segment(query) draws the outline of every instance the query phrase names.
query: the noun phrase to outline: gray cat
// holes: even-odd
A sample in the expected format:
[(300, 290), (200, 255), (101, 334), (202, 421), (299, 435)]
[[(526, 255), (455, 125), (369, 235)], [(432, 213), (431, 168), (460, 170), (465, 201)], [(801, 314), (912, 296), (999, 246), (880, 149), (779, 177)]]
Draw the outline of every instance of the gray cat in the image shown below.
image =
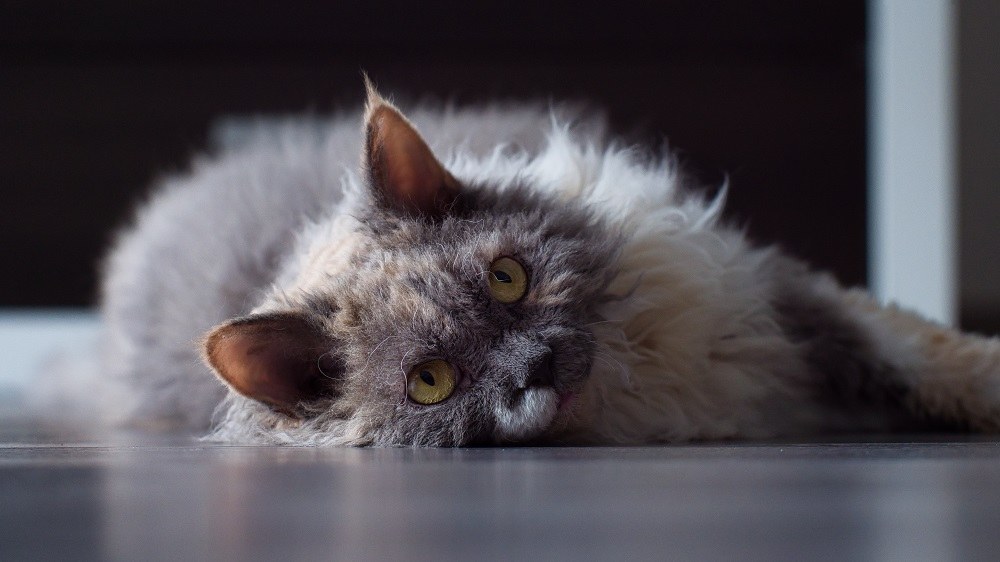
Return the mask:
[(417, 109), (409, 119), (370, 88), (362, 123), (348, 117), (271, 131), (211, 159), (197, 160), (190, 174), (165, 181), (108, 258), (103, 293), (103, 376), (114, 384), (103, 409), (118, 421), (209, 430), (211, 439), (238, 442), (322, 445), (433, 446), (503, 443), (639, 443), (813, 435), (821, 432), (911, 430), (930, 427), (996, 431), (1000, 426), (1000, 343), (935, 325), (894, 307), (882, 308), (860, 290), (847, 290), (773, 248), (757, 248), (719, 221), (724, 194), (710, 201), (687, 189), (669, 158), (648, 158), (607, 140), (601, 120), (527, 106), (456, 110)]

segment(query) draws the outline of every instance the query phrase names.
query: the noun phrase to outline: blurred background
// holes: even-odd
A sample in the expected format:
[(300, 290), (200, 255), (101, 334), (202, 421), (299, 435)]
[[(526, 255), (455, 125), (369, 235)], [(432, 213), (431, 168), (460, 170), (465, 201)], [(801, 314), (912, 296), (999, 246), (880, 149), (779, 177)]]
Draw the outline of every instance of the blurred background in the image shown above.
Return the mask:
[[(97, 265), (105, 247), (157, 177), (185, 171), (191, 156), (208, 147), (213, 125), (224, 118), (358, 107), (362, 100), (361, 69), (397, 99), (444, 99), (464, 103), (497, 99), (567, 99), (588, 101), (607, 110), (615, 131), (631, 142), (674, 149), (684, 167), (709, 190), (730, 179), (730, 215), (761, 243), (777, 243), (851, 285), (869, 282), (869, 53), (872, 46), (869, 5), (859, 0), (808, 1), (743, 0), (579, 3), (566, 1), (494, 4), (348, 1), (264, 3), (105, 0), (99, 3), (36, 2), (3, 2), (0, 14), (0, 235), (6, 255), (0, 280), (0, 308), (85, 307), (96, 304)], [(961, 325), (988, 332), (1000, 329), (1000, 238), (995, 229), (1000, 203), (998, 172), (998, 3), (974, 0), (954, 4), (955, 63), (958, 311)]]

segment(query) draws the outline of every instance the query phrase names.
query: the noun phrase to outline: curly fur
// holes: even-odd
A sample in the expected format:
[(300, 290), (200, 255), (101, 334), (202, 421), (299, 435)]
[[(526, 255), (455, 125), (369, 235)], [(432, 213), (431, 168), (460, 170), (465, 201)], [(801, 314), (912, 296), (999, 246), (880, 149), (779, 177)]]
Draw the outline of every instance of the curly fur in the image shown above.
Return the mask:
[[(860, 291), (847, 291), (773, 248), (759, 248), (721, 221), (725, 190), (711, 200), (688, 188), (672, 159), (616, 144), (605, 136), (602, 119), (561, 108), (513, 106), (461, 109), (415, 108), (408, 116), (446, 168), (463, 186), (462, 194), (441, 222), (401, 216), (374, 203), (364, 174), (356, 173), (363, 124), (355, 115), (263, 128), (240, 147), (197, 160), (189, 174), (165, 180), (119, 240), (107, 263), (103, 297), (103, 375), (116, 386), (106, 392), (105, 410), (116, 420), (210, 429), (212, 440), (307, 445), (458, 445), (487, 442), (636, 443), (804, 435), (827, 431), (908, 429), (937, 425), (995, 431), (1000, 421), (1000, 348), (996, 341), (963, 335), (892, 308), (883, 309)], [(227, 389), (201, 360), (198, 344), (211, 328), (237, 316), (297, 310), (313, 319), (345, 371), (335, 394), (303, 405), (295, 416)], [(444, 354), (461, 364), (467, 375), (455, 397), (433, 407), (419, 407), (405, 399), (405, 370), (418, 358)], [(532, 292), (516, 310), (498, 306), (482, 293), (485, 268), (496, 255), (518, 254), (532, 270)], [(559, 397), (572, 396), (566, 409), (555, 392), (525, 389), (520, 381), (542, 347), (554, 349)]]

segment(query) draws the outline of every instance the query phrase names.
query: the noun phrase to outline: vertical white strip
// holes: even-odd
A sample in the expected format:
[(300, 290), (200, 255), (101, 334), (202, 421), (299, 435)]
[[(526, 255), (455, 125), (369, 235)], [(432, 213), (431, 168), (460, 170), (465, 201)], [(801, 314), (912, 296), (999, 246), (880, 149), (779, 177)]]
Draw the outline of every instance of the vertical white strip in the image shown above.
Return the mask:
[(870, 164), (869, 259), (872, 290), (881, 301), (894, 301), (943, 323), (954, 324), (957, 299), (956, 289), (955, 172), (954, 166), (955, 116), (953, 97), (954, 44), (953, 39), (954, 7), (949, 0), (871, 0), (870, 11), (869, 160)]

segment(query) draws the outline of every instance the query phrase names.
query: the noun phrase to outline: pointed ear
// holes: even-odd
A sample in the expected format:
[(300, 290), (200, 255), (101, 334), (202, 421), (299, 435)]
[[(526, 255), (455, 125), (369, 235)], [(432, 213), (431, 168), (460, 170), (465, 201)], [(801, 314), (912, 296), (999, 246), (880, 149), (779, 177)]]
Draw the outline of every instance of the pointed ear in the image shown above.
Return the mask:
[(215, 328), (207, 335), (204, 345), (205, 358), (218, 376), (238, 393), (268, 405), (286, 414), (294, 415), (300, 405), (335, 394), (335, 384), (342, 378), (343, 368), (329, 355), (334, 344), (302, 314), (289, 312), (257, 315), (236, 319)]
[(366, 79), (368, 94), (365, 121), (365, 147), (364, 164), (369, 184), (377, 201), (395, 210), (410, 214), (436, 216), (444, 214), (454, 202), (459, 190), (459, 184), (439, 162), (411, 123), (393, 106), (379, 95)]

